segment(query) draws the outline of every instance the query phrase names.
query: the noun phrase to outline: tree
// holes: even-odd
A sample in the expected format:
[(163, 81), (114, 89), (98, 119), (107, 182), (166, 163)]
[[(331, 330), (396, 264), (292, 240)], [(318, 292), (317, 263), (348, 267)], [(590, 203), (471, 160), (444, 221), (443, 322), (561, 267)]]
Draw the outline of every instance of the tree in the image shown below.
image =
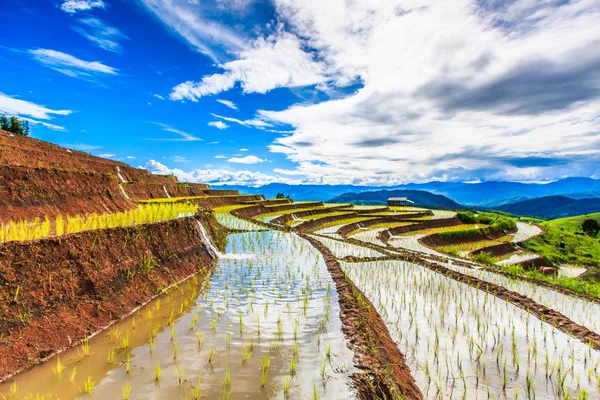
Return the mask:
[(587, 234), (589, 236), (594, 238), (597, 237), (597, 236), (600, 231), (600, 223), (597, 221), (593, 219), (586, 219), (582, 224), (582, 228), (583, 232)]
[(0, 129), (5, 131), (9, 131), (10, 129), (10, 125), (9, 120), (5, 114), (4, 113), (0, 119)]
[(279, 199), (283, 199), (285, 197), (283, 193), (277, 193), (276, 198)]
[(17, 135), (23, 135), (23, 127), (19, 119), (15, 116), (14, 116), (10, 118), (10, 127), (9, 131)]
[(23, 127), (23, 135), (28, 137), (30, 133), (30, 126), (29, 121), (26, 120)]

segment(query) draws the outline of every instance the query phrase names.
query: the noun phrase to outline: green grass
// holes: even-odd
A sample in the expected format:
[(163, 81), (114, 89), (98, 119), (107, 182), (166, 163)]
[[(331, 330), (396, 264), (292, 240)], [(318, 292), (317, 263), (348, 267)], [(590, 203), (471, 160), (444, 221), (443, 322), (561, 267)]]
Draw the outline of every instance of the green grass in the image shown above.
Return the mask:
[(600, 212), (596, 213), (570, 217), (557, 219), (548, 221), (543, 223), (544, 225), (561, 229), (567, 232), (581, 232), (581, 224), (587, 219), (594, 219), (600, 222)]
[(589, 279), (565, 277), (566, 276), (549, 276), (541, 273), (535, 270), (527, 271), (523, 269), (520, 265), (512, 265), (503, 267), (503, 270), (518, 277), (523, 276), (539, 280), (558, 285), (571, 290), (600, 298), (600, 282)]
[[(553, 263), (569, 263), (599, 269), (600, 263), (600, 240), (587, 236), (575, 235), (574, 231), (580, 231), (579, 224), (587, 217), (575, 217), (573, 218), (566, 218), (544, 222), (540, 224), (543, 231), (541, 235), (530, 239), (524, 243), (524, 247), (531, 251), (542, 255)], [(564, 248), (560, 248), (561, 238), (561, 234), (564, 235)]]

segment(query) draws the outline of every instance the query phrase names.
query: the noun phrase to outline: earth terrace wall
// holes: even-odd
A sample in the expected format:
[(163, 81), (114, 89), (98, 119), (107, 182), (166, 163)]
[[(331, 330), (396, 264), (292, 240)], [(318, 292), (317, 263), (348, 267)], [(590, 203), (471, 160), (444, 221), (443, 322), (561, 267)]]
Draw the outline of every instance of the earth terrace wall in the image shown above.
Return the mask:
[(120, 190), (116, 176), (93, 172), (81, 172), (42, 168), (32, 168), (17, 166), (0, 166), (0, 222), (6, 222), (10, 220), (42, 218), (47, 216), (51, 219), (58, 214), (71, 215), (86, 213), (100, 213), (124, 211), (134, 208), (135, 204), (127, 199)]
[(369, 212), (361, 212), (352, 210), (354, 211), (349, 212), (349, 213), (314, 219), (304, 222), (294, 227), (294, 230), (305, 233), (311, 232), (318, 229), (322, 226), (328, 224), (332, 222), (341, 221), (353, 218), (362, 217), (366, 219), (370, 219), (381, 218), (378, 216), (369, 215)]
[(462, 225), (463, 223), (456, 217), (452, 217), (452, 218), (429, 220), (410, 225), (391, 228), (380, 232), (378, 236), (379, 240), (387, 244), (391, 236), (422, 230), (454, 226)]
[(227, 230), (218, 224), (210, 212), (203, 212), (198, 215), (155, 224), (90, 231), (32, 242), (13, 242), (0, 244), (0, 338), (0, 381), (23, 369), (30, 367), (51, 355), (75, 344), (113, 322), (127, 315), (134, 309), (150, 300), (168, 286), (199, 272), (206, 275), (212, 271), (214, 260), (203, 243), (197, 229), (197, 220), (202, 223), (216, 245), (224, 247)]
[(245, 219), (250, 219), (258, 215), (271, 213), (281, 211), (286, 211), (296, 209), (306, 208), (311, 207), (323, 207), (324, 204), (321, 202), (309, 202), (305, 203), (296, 203), (272, 206), (267, 206), (263, 204), (256, 205), (237, 209), (232, 211), (231, 214), (238, 217)]
[[(420, 218), (434, 215), (429, 209), (428, 211), (413, 213), (385, 216), (364, 221), (356, 222), (351, 224), (345, 225), (339, 229), (338, 229), (337, 233), (345, 238), (350, 234), (355, 231), (362, 227), (367, 227), (379, 224), (387, 223), (402, 222), (409, 222), (416, 218)], [(413, 221), (418, 223), (421, 221)]]
[(518, 250), (515, 244), (511, 242), (504, 242), (496, 245), (488, 246), (475, 250), (470, 253), (472, 255), (476, 255), (486, 253), (493, 257), (499, 257), (516, 252)]
[(494, 230), (490, 228), (482, 228), (475, 230), (471, 230), (474, 232), (468, 236), (460, 237), (455, 237), (450, 239), (444, 238), (439, 234), (437, 233), (423, 237), (419, 241), (424, 245), (434, 248), (439, 246), (456, 244), (474, 242), (497, 239), (508, 234), (516, 232), (516, 228), (512, 230)]
[(276, 218), (271, 221), (275, 224), (282, 225), (286, 225), (287, 222), (294, 219), (294, 217), (301, 218), (308, 216), (311, 216), (346, 210), (351, 211), (354, 206), (351, 204), (347, 204), (339, 206), (327, 207), (322, 209), (314, 210), (309, 210), (296, 213), (282, 215)]

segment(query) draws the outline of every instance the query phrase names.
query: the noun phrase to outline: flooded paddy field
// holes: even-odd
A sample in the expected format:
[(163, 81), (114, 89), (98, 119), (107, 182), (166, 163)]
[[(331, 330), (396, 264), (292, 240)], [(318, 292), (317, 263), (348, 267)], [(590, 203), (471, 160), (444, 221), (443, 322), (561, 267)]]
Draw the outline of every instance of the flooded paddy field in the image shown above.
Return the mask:
[[(196, 275), (176, 286), (100, 334), (1, 385), (0, 392), (7, 398), (71, 399), (86, 396), (105, 399), (134, 398), (178, 399), (279, 398), (304, 399), (345, 399), (354, 397), (350, 376), (354, 371), (351, 352), (342, 333), (337, 296), (321, 254), (294, 234), (270, 231), (255, 231), (229, 235), (225, 255), (221, 253), (213, 275), (204, 279)], [(220, 217), (222, 222), (230, 217)]]
[(380, 261), (367, 263), (341, 263), (347, 275), (370, 299), (384, 319), (392, 336), (405, 356), (412, 373), (426, 398), (503, 399), (526, 398), (597, 398), (600, 379), (600, 353), (513, 305), (494, 296), (426, 269), (418, 265), (399, 261)]

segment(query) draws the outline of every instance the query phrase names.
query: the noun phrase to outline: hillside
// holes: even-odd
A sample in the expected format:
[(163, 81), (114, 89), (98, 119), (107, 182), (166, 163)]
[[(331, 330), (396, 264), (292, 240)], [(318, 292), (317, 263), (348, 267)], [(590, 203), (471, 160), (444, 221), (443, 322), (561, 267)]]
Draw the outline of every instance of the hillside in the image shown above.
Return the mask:
[[(600, 263), (600, 242), (597, 238), (593, 238), (586, 235), (579, 234), (581, 231), (581, 225), (584, 220), (590, 218), (600, 221), (600, 213), (581, 215), (572, 217), (556, 219), (540, 223), (543, 230), (542, 234), (529, 240), (524, 243), (524, 247), (532, 251), (542, 255), (554, 263), (567, 263), (589, 267), (590, 274), (597, 274)], [(564, 247), (559, 246), (562, 241), (564, 243)]]
[(329, 202), (336, 203), (347, 203), (365, 205), (373, 205), (386, 204), (388, 198), (393, 197), (406, 197), (417, 205), (439, 208), (450, 208), (455, 209), (463, 206), (444, 196), (430, 193), (425, 191), (411, 190), (381, 190), (377, 191), (354, 193), (346, 193), (335, 197), (329, 200)]
[(207, 184), (179, 183), (175, 177), (152, 174), (146, 170), (136, 168), (124, 163), (90, 155), (84, 152), (69, 149), (47, 142), (27, 137), (14, 135), (0, 130), (0, 223), (10, 220), (42, 218), (54, 215), (74, 215), (82, 213), (108, 213), (130, 210), (136, 207), (135, 202), (150, 199), (195, 196), (238, 195), (237, 191), (226, 191), (212, 190)]
[(507, 204), (501, 205), (496, 209), (506, 212), (526, 216), (530, 216), (547, 219), (552, 219), (586, 214), (600, 211), (600, 198), (586, 199), (574, 199), (563, 196), (547, 196), (544, 197)]

